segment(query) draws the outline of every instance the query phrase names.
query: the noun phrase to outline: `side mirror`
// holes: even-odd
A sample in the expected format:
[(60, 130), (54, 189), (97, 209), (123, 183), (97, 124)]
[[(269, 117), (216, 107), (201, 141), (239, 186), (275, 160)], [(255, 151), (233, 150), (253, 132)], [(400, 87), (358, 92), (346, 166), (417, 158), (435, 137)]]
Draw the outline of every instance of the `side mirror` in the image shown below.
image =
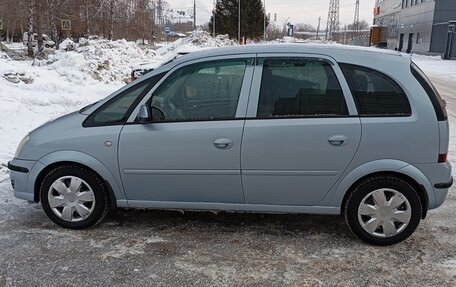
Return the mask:
[(145, 123), (149, 123), (153, 121), (161, 121), (165, 120), (165, 117), (163, 111), (155, 107), (150, 108), (146, 105), (142, 105), (139, 112), (138, 117), (139, 122), (144, 124)]
[(142, 105), (140, 108), (139, 114), (138, 115), (138, 119), (140, 123), (147, 123), (152, 121), (152, 118), (149, 107), (145, 106), (147, 105)]

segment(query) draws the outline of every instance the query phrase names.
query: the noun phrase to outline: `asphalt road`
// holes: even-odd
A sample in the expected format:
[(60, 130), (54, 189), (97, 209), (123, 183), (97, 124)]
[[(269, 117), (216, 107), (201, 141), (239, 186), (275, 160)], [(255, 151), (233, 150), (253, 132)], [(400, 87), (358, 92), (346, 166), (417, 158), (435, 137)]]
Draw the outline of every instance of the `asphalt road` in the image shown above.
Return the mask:
[[(388, 247), (375, 247), (364, 244), (352, 235), (340, 216), (232, 214), (228, 213), (121, 210), (110, 214), (101, 224), (91, 229), (79, 231), (66, 230), (58, 227), (48, 220), (39, 204), (30, 204), (14, 199), (8, 182), (1, 182), (0, 187), (0, 286), (345, 286), (456, 286), (456, 189), (452, 189), (446, 202), (439, 210), (431, 211), (412, 236), (402, 243)], [(450, 117), (456, 109), (449, 100)]]

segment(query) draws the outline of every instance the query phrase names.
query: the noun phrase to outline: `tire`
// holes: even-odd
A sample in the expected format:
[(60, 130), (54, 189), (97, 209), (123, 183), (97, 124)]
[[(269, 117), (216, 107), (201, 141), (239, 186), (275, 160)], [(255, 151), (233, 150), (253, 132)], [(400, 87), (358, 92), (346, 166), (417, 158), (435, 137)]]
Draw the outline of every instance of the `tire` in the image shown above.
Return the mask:
[(344, 213), (345, 219), (351, 231), (360, 239), (370, 244), (374, 245), (385, 246), (395, 244), (404, 240), (410, 236), (418, 226), (421, 219), (422, 209), (422, 205), (419, 196), (412, 186), (403, 180), (392, 176), (375, 176), (362, 181), (356, 185), (349, 195), (344, 207)]
[(110, 202), (107, 189), (102, 179), (94, 172), (86, 168), (75, 165), (63, 165), (52, 170), (47, 174), (42, 183), (40, 189), (40, 198), (42, 206), (46, 214), (53, 222), (62, 227), (72, 229), (81, 229), (88, 228), (100, 222), (106, 215), (109, 209)]

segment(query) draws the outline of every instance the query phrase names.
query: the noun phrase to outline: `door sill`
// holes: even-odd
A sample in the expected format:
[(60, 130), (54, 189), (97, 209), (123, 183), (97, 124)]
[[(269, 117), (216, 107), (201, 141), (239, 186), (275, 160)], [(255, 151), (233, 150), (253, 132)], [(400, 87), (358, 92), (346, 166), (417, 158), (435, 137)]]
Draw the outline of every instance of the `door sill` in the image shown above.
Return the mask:
[(279, 205), (249, 204), (225, 203), (190, 202), (180, 202), (158, 201), (127, 200), (124, 204), (118, 204), (118, 207), (139, 208), (162, 209), (175, 209), (198, 210), (214, 210), (221, 211), (244, 212), (273, 213), (294, 213), (317, 214), (340, 214), (340, 207), (318, 206), (301, 206)]

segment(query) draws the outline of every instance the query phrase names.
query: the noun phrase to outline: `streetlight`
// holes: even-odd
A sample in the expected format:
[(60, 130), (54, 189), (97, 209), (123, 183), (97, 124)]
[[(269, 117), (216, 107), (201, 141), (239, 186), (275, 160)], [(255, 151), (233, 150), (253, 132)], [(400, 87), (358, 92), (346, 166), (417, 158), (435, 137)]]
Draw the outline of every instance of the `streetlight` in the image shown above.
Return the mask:
[(238, 0), (238, 42), (241, 43), (241, 21), (240, 23), (241, 17), (241, 0)]
[(264, 34), (263, 36), (265, 42), (266, 40), (266, 14), (267, 16), (266, 11), (266, 0), (264, 0)]

